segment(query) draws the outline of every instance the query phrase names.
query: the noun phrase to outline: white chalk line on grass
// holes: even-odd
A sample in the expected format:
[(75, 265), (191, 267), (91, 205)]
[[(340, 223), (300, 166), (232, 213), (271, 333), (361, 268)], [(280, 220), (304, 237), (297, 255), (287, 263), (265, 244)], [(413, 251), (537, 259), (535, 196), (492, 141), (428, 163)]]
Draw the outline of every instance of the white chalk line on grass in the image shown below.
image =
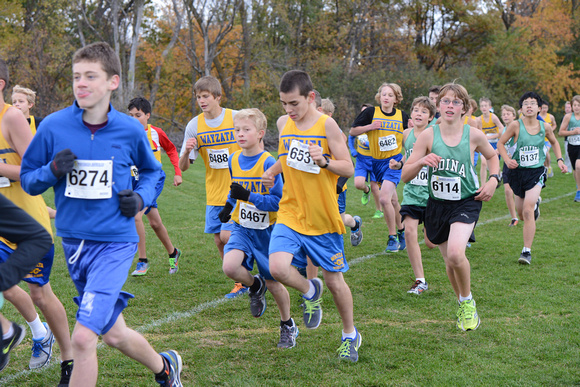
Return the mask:
[[(203, 303), (186, 312), (174, 312), (161, 319), (155, 320), (134, 330), (143, 334), (153, 329), (168, 323), (191, 317), (207, 309), (214, 308), (223, 303), (233, 300), (225, 297)], [(5, 385), (14, 380), (32, 373), (43, 373), (56, 368), (56, 365), (60, 365), (58, 361), (51, 360), (50, 365), (37, 370), (23, 370), (15, 374), (8, 375), (0, 379), (0, 385)], [(382, 252), (371, 254), (349, 260), (349, 266), (355, 265), (379, 256), (389, 254)], [(506, 215), (478, 222), (476, 228), (499, 221), (509, 219), (511, 215)], [(577, 192), (572, 192), (560, 196), (541, 200), (543, 204), (562, 199), (573, 195)], [(102, 343), (98, 345), (98, 349), (106, 344)], [(421, 245), (425, 241), (420, 241)]]

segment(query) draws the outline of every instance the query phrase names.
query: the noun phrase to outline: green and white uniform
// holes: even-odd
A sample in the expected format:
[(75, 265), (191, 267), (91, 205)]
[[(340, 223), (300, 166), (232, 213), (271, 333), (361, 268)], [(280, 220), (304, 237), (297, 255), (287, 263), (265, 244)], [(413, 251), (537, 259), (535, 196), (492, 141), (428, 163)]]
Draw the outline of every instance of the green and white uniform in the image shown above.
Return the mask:
[(478, 179), (473, 166), (470, 148), (470, 125), (464, 125), (463, 134), (459, 144), (455, 146), (448, 146), (442, 139), (439, 125), (433, 125), (433, 142), (431, 152), (442, 157), (437, 168), (429, 167), (429, 194), (432, 199), (447, 201), (456, 201), (475, 196), (476, 192), (479, 187)]
[[(426, 207), (429, 195), (428, 180), (428, 174), (429, 172), (428, 167), (424, 166), (416, 177), (404, 186), (403, 195), (403, 200), (401, 205), (412, 205), (422, 207)], [(409, 133), (404, 143), (406, 160), (408, 160), (412, 153), (414, 145), (416, 141), (416, 137), (414, 133), (414, 128)]]
[(517, 161), (519, 165), (518, 168), (527, 168), (529, 169), (538, 168), (544, 165), (545, 158), (544, 143), (545, 131), (544, 122), (539, 121), (540, 127), (540, 131), (534, 135), (530, 135), (526, 129), (521, 119), (519, 119), (519, 133), (516, 148), (512, 158)]

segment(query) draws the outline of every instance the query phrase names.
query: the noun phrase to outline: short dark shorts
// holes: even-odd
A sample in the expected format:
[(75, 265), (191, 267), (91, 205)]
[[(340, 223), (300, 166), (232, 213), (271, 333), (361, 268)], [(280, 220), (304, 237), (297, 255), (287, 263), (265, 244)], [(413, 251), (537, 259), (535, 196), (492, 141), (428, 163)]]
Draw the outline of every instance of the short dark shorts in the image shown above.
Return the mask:
[(402, 205), (400, 210), (400, 214), (403, 222), (406, 216), (407, 216), (411, 218), (419, 220), (419, 224), (424, 223), (425, 219), (425, 213), (426, 207), (424, 207), (413, 205)]
[(568, 153), (573, 170), (575, 170), (575, 168), (576, 160), (580, 159), (580, 145), (572, 145), (568, 143), (568, 148), (567, 146)]
[(510, 174), (512, 170), (508, 168), (504, 161), (502, 172), (502, 179), (504, 184), (510, 184)]
[(532, 189), (537, 185), (545, 186), (546, 176), (546, 171), (544, 166), (536, 168), (523, 168), (519, 167), (510, 171), (510, 186), (516, 196), (523, 198), (525, 197), (525, 192)]
[[(451, 224), (457, 222), (469, 224), (473, 223), (477, 223), (482, 206), (482, 202), (474, 200), (474, 196), (457, 201), (442, 201), (429, 198), (427, 204), (424, 223), (427, 236), (432, 243), (439, 244), (446, 242), (449, 238), (450, 228)], [(468, 242), (475, 242), (475, 237), (473, 231)]]

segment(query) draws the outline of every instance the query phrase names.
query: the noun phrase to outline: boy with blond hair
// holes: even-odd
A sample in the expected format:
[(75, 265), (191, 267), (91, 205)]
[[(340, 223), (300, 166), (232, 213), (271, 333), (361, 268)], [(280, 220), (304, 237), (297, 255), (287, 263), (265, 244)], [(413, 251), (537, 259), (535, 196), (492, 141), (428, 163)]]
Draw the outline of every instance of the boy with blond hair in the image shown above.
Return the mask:
[(30, 109), (32, 109), (35, 104), (36, 100), (36, 92), (28, 88), (23, 87), (19, 85), (13, 87), (11, 99), (12, 99), (12, 105), (22, 111), (29, 124), (33, 134), (35, 134), (43, 118), (36, 117), (30, 114)]
[[(298, 329), (290, 314), (290, 298), (287, 289), (273, 278), (269, 269), (268, 251), (271, 234), (275, 224), (280, 199), (282, 195), (282, 179), (276, 175), (274, 186), (270, 188), (264, 187), (258, 179), (277, 161), (269, 153), (263, 150), (261, 143), (265, 134), (267, 122), (266, 117), (257, 109), (243, 109), (236, 114), (234, 125), (236, 139), (242, 150), (234, 153), (229, 160), (232, 183), (227, 203), (219, 215), (222, 222), (228, 222), (231, 216), (234, 226), (229, 240), (224, 249), (223, 271), (229, 277), (249, 287), (250, 311), (254, 317), (262, 316), (266, 308), (265, 291), (269, 290), (277, 303), (280, 314), (280, 340), (277, 348), (291, 348), (295, 346)], [(255, 262), (258, 268), (258, 274), (254, 275), (250, 274)]]
[[(117, 54), (107, 43), (97, 42), (79, 49), (73, 56), (73, 91), (76, 99), (73, 105), (46, 117), (41, 128), (31, 142), (22, 162), (21, 177), (23, 187), (30, 195), (38, 195), (53, 186), (57, 212), (56, 221), (57, 235), (61, 237), (68, 269), (79, 295), (75, 300), (79, 306), (76, 316), (77, 321), (71, 338), (75, 363), (70, 382), (70, 386), (96, 386), (98, 377), (97, 343), (100, 335), (104, 342), (144, 365), (154, 373), (156, 381), (163, 386), (182, 386), (180, 379), (182, 364), (179, 354), (172, 350), (158, 354), (142, 335), (127, 327), (122, 312), (132, 295), (122, 290), (136, 250), (139, 238), (135, 228), (134, 216), (153, 201), (160, 165), (154, 157), (142, 126), (132, 118), (115, 110), (110, 103), (111, 94), (119, 86), (121, 67)], [(131, 171), (132, 164), (139, 170), (139, 181), (133, 190)]]
[[(186, 127), (179, 162), (180, 169), (185, 172), (200, 154), (205, 166), (206, 209), (205, 220), (205, 233), (212, 234), (221, 259), (223, 260), (224, 252), (224, 247), (228, 241), (233, 226), (231, 222), (221, 223), (218, 216), (225, 206), (231, 179), (228, 168), (230, 155), (241, 149), (234, 138), (233, 119), (237, 111), (220, 107), (222, 92), (220, 83), (214, 76), (204, 76), (197, 81), (194, 86), (194, 94), (202, 113), (191, 120)], [(224, 297), (229, 298), (240, 296), (249, 290), (240, 283), (235, 283), (234, 288)]]
[[(494, 149), (497, 149), (498, 140), (504, 129), (504, 127), (500, 120), (492, 111), (492, 104), (490, 99), (486, 97), (482, 97), (479, 101), (479, 108), (483, 114), (478, 119), (478, 123), (479, 127), (487, 137), (488, 141)], [(483, 186), (487, 180), (487, 173), (488, 167), (485, 158), (482, 157), (480, 169), (480, 184)]]
[(395, 107), (402, 102), (403, 98), (400, 86), (394, 83), (383, 83), (379, 88), (375, 98), (380, 105), (372, 109), (368, 108), (361, 112), (352, 125), (350, 132), (351, 137), (367, 133), (369, 141), (369, 145), (373, 159), (373, 171), (377, 181), (381, 183), (380, 194), (380, 202), (388, 229), (389, 234), (386, 252), (395, 252), (406, 249), (404, 229), (399, 213), (400, 207), (396, 191), (396, 187), (400, 181), (401, 171), (390, 169), (390, 159), (399, 162), (402, 158), (403, 132), (407, 127), (409, 117), (405, 112)]
[(277, 124), (280, 133), (279, 160), (263, 174), (262, 181), (267, 188), (273, 187), (276, 176), (283, 172), (285, 181), (276, 225), (273, 230), (269, 249), (271, 273), (276, 280), (303, 293), (304, 323), (307, 328), (314, 329), (320, 325), (322, 314), (321, 307), (323, 284), (319, 277), (307, 281), (293, 265), (305, 268), (307, 255), (314, 265), (322, 267), (323, 276), (340, 314), (343, 328), (341, 344), (338, 350), (340, 359), (356, 362), (362, 339), (353, 322), (353, 301), (351, 292), (342, 274), (349, 269), (345, 258), (342, 234), (346, 232), (336, 204), (336, 188), (337, 176), (351, 177), (354, 169), (342, 132), (333, 119), (317, 111), (313, 103), (314, 95), (311, 79), (307, 73), (299, 70), (293, 70), (284, 74), (280, 83), (280, 99), (287, 114), (278, 119)]
[[(417, 138), (411, 155), (402, 169), (402, 180), (408, 182), (417, 176), (425, 165), (429, 167), (428, 178), (429, 196), (425, 213), (425, 229), (427, 236), (432, 243), (437, 244), (445, 262), (447, 274), (459, 303), (456, 326), (463, 331), (476, 330), (481, 323), (471, 291), (470, 265), (465, 253), (468, 241), (474, 241), (473, 231), (482, 207), (482, 201), (490, 201), (497, 186), (499, 167), (498, 157), (482, 131), (465, 124), (463, 117), (468, 110), (469, 97), (466, 89), (462, 85), (450, 83), (442, 86), (437, 102), (442, 119), (441, 123), (428, 128)], [(473, 165), (473, 151), (479, 151), (488, 161), (492, 179), (480, 188)]]

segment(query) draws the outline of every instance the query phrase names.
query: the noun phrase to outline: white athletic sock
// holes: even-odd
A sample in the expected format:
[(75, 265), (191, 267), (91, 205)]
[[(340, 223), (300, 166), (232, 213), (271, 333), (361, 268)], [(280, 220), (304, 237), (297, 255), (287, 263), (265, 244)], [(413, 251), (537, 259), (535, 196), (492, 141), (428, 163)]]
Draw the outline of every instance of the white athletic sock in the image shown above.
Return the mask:
[(416, 282), (417, 280), (420, 281), (425, 284), (426, 283), (425, 278), (416, 278)]
[(471, 300), (473, 299), (471, 291), (470, 294), (466, 297), (464, 297), (460, 295), (459, 299), (460, 303), (467, 300)]
[(8, 331), (2, 335), (2, 339), (5, 340), (9, 339), (10, 337), (14, 335), (14, 331), (13, 326), (14, 325), (10, 324), (10, 327)]
[(342, 339), (343, 341), (347, 339), (355, 340), (357, 332), (356, 328), (350, 333), (345, 333), (343, 329), (342, 334)]
[(531, 249), (526, 247), (523, 247), (522, 252), (522, 253), (526, 252), (530, 252), (531, 254)]
[(309, 280), (309, 288), (308, 292), (303, 295), (304, 297), (305, 298), (309, 300), (314, 296), (316, 291), (315, 286), (314, 286), (312, 281)]
[(44, 325), (37, 314), (36, 318), (35, 320), (31, 322), (27, 322), (31, 330), (33, 337), (34, 340), (39, 340), (45, 338), (48, 332)]

